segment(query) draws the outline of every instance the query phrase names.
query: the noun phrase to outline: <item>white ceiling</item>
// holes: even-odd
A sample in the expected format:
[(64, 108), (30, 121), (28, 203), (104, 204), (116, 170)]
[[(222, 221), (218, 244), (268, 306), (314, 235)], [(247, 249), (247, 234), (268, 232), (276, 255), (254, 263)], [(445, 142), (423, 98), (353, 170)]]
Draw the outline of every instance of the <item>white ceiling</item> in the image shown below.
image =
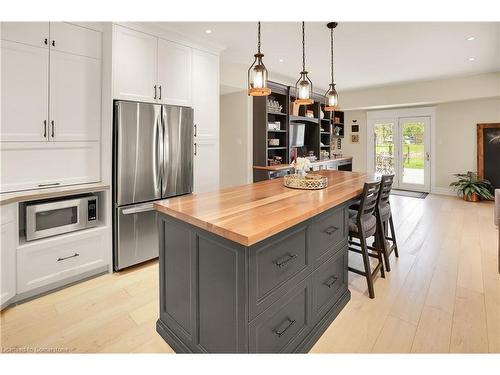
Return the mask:
[[(437, 23), (346, 22), (340, 23), (335, 32), (335, 73), (338, 90), (344, 90), (453, 76), (500, 71), (500, 23), (480, 23), (476, 22), (460, 23), (441, 22)], [(223, 49), (221, 56), (222, 68), (249, 67), (253, 59), (253, 55), (256, 51), (257, 24), (245, 22), (170, 22), (155, 24), (167, 30), (172, 30), (200, 43)], [(295, 82), (301, 69), (301, 31), (300, 22), (262, 22), (262, 51), (265, 55), (264, 62), (270, 73), (270, 79), (280, 81), (284, 79)], [(330, 54), (329, 31), (326, 27), (326, 23), (306, 22), (306, 65), (317, 91), (327, 88), (330, 78)], [(212, 34), (205, 34), (206, 29), (212, 30)], [(472, 41), (465, 40), (471, 36), (476, 38)], [(469, 61), (472, 56), (475, 60)]]

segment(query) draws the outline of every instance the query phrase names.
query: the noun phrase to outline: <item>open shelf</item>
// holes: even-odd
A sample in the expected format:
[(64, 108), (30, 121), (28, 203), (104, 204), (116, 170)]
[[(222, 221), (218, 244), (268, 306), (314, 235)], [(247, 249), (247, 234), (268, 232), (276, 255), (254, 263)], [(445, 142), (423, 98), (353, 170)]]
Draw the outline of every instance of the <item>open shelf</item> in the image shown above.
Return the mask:
[(299, 121), (305, 121), (314, 123), (318, 123), (319, 118), (312, 118), (305, 116), (292, 116), (292, 115), (289, 117), (290, 121), (296, 122)]
[(273, 133), (271, 132), (280, 133), (285, 133), (288, 131), (284, 130), (268, 130), (268, 133)]
[(285, 116), (288, 114), (280, 112), (274, 112), (270, 111), (269, 110), (268, 115), (272, 115)]
[(287, 147), (281, 146), (268, 146), (268, 150), (276, 150), (287, 149)]

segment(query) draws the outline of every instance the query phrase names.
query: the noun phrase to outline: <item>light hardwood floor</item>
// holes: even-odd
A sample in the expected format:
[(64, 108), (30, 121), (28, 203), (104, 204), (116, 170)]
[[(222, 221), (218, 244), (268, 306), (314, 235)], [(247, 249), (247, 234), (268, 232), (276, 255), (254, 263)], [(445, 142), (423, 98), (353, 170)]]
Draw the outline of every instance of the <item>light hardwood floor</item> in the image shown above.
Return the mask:
[[(396, 196), (391, 197), (400, 251), (400, 259), (392, 258), (392, 271), (383, 279), (377, 279), (375, 283), (376, 298), (372, 300), (367, 297), (366, 284), (363, 278), (354, 274), (349, 274), (352, 299), (312, 349), (312, 353), (359, 352), (411, 353), (448, 352), (500, 352), (500, 276), (497, 272), (497, 233), (493, 221), (493, 205), (489, 203), (467, 203), (452, 197), (429, 195), (425, 200)], [(158, 266), (156, 261), (127, 271), (101, 276), (11, 308), (1, 312), (1, 345), (4, 352), (16, 348), (46, 351), (79, 352), (173, 352), (154, 330), (158, 312)], [(359, 262), (356, 255), (351, 257), (350, 262)]]

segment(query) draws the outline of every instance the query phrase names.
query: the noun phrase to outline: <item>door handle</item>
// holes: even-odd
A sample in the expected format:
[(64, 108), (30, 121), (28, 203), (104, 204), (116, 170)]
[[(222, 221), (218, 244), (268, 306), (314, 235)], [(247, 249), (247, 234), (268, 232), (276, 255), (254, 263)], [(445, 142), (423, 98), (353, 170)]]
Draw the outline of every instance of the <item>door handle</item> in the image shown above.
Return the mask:
[(57, 258), (58, 263), (59, 261), (63, 261), (71, 258), (77, 257), (81, 254), (76, 253), (70, 256)]
[(127, 215), (131, 214), (140, 213), (144, 212), (153, 211), (154, 209), (153, 203), (148, 203), (138, 206), (137, 206), (130, 208), (124, 209), (122, 210), (122, 214)]
[(52, 40), (52, 46), (55, 47), (55, 40)]
[(43, 122), (44, 130), (43, 137), (46, 138), (47, 136), (47, 120), (44, 120)]
[(197, 135), (197, 124), (194, 124), (194, 137), (198, 136)]
[(160, 84), (159, 89), (159, 100), (161, 100), (162, 94), (162, 87)]
[(154, 85), (154, 99), (157, 99), (157, 85)]
[(54, 138), (55, 132), (55, 121), (53, 120), (51, 120), (51, 137)]
[(58, 182), (54, 182), (56, 183), (48, 183), (42, 184), (38, 184), (38, 187), (42, 187), (57, 186), (61, 184)]
[(279, 337), (283, 336), (289, 328), (290, 329), (296, 322), (296, 320), (291, 320), (289, 317), (288, 319), (287, 317), (286, 322), (288, 322), (287, 326), (284, 329), (280, 330), (278, 329), (280, 328), (276, 328), (272, 331)]
[(197, 153), (197, 144), (195, 141), (194, 146), (194, 154), (196, 157)]
[(426, 154), (426, 161), (430, 161), (430, 154), (428, 151)]
[(47, 45), (48, 45), (48, 38), (45, 38), (44, 40), (44, 44)]

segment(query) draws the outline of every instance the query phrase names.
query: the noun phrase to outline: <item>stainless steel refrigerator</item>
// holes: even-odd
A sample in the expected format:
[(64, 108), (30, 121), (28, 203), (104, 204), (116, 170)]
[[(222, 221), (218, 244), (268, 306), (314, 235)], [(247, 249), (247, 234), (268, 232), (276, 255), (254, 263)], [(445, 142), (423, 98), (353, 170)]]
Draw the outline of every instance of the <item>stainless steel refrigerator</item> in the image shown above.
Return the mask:
[(193, 108), (124, 101), (114, 101), (113, 174), (113, 231), (114, 269), (119, 270), (159, 256), (159, 251), (156, 213), (153, 208), (153, 203), (158, 200), (192, 192), (193, 180)]

